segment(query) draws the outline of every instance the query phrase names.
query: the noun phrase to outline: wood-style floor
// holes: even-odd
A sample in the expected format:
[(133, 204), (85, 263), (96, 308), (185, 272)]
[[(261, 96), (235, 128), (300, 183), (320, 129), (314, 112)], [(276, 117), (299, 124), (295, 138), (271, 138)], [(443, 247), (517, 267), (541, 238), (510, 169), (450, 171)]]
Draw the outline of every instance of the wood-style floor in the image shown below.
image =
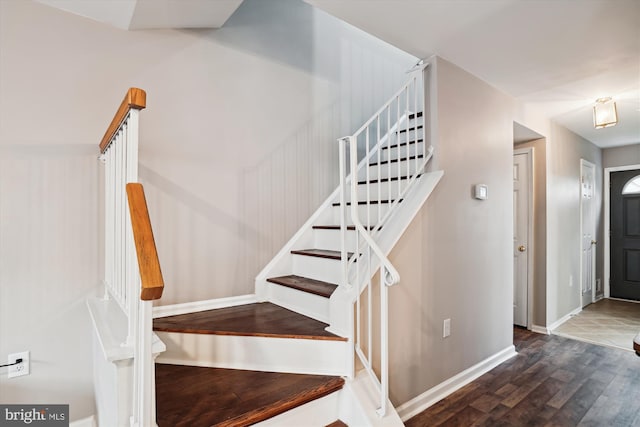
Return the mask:
[(263, 372), (160, 364), (156, 364), (157, 423), (159, 427), (234, 427), (247, 426), (266, 419), (341, 389), (344, 383), (343, 378), (328, 376)]
[(640, 426), (640, 357), (630, 352), (596, 345), (556, 336), (547, 336), (516, 328), (513, 341), (519, 354), (406, 422), (407, 427), (430, 426), (591, 426)]

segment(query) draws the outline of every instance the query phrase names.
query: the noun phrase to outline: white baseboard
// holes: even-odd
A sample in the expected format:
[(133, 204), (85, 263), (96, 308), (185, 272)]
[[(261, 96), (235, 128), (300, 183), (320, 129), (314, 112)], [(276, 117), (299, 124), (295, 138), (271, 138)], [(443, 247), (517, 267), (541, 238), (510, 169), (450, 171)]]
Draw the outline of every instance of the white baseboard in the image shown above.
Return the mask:
[(532, 332), (541, 334), (550, 335), (550, 330), (544, 326), (534, 325), (533, 326), (532, 324), (531, 329)]
[(190, 313), (222, 308), (254, 303), (259, 302), (255, 294), (237, 296), (185, 303), (153, 307), (153, 318), (158, 318), (170, 316)]
[(396, 409), (402, 420), (405, 421), (426, 409), (479, 377), (517, 354), (513, 345), (511, 345), (506, 348), (452, 377), (405, 403), (397, 407)]
[(574, 316), (582, 311), (582, 307), (578, 307), (566, 315), (556, 321), (546, 328), (550, 331), (550, 332), (557, 328), (567, 321), (573, 316)]
[(70, 421), (69, 427), (97, 427), (96, 419), (94, 415), (90, 415), (92, 416), (85, 418), (71, 422)]

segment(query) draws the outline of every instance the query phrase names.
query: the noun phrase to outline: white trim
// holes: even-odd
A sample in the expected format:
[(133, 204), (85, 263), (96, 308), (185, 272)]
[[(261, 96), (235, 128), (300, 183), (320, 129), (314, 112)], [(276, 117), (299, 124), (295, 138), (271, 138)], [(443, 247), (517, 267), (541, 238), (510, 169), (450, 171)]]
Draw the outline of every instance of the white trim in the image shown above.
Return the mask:
[(582, 307), (578, 307), (566, 315), (556, 321), (547, 327), (548, 330), (552, 332), (572, 317), (576, 315), (582, 311)]
[(604, 244), (604, 284), (603, 288), (604, 298), (610, 298), (610, 214), (610, 176), (611, 172), (615, 172), (640, 169), (640, 164), (614, 167), (609, 167), (604, 169), (604, 234), (603, 238)]
[(534, 325), (532, 325), (530, 330), (535, 333), (550, 335), (550, 330), (544, 326)]
[[(596, 176), (596, 165), (587, 160), (580, 158), (580, 210), (579, 225), (580, 231), (579, 262), (579, 275), (580, 285), (578, 286), (579, 292), (580, 305), (583, 306), (583, 286), (584, 282), (583, 273), (583, 257), (582, 255), (584, 242), (583, 241), (583, 209), (582, 180), (584, 176), (584, 172), (585, 168), (591, 168), (593, 171), (592, 182), (593, 186), (592, 191), (593, 191), (591, 207), (592, 212), (591, 216), (593, 223), (593, 229), (592, 240), (597, 240), (596, 207), (595, 198)], [(591, 303), (595, 302), (596, 282), (596, 267), (597, 259), (596, 255), (597, 251), (597, 247), (592, 243), (592, 258)]]
[(527, 281), (527, 328), (531, 329), (533, 326), (533, 302), (534, 298), (533, 293), (534, 279), (533, 275), (535, 267), (534, 264), (535, 238), (534, 229), (534, 194), (535, 189), (534, 176), (534, 147), (514, 150), (513, 155), (527, 154), (528, 168), (528, 201), (527, 249), (527, 270), (528, 274)]
[(97, 427), (97, 425), (95, 415), (91, 415), (91, 416), (78, 420), (71, 422), (70, 421), (69, 427)]
[(396, 409), (402, 420), (405, 421), (426, 409), (494, 368), (509, 359), (517, 355), (514, 345), (511, 345), (502, 350), (430, 389), (420, 395), (397, 407)]
[(159, 306), (153, 308), (153, 318), (159, 318), (176, 315), (198, 312), (209, 310), (231, 307), (259, 302), (255, 294), (246, 295), (223, 298), (184, 303), (171, 305)]
[(636, 300), (631, 300), (619, 298), (611, 297), (608, 298), (608, 299), (616, 301), (619, 301), (631, 303), (640, 304), (640, 301)]

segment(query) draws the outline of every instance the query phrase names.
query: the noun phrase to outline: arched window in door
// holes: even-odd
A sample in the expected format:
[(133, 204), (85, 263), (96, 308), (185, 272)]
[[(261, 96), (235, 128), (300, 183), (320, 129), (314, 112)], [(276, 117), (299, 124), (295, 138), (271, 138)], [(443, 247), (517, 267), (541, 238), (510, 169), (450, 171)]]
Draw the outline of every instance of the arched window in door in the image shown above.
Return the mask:
[(635, 194), (640, 194), (640, 175), (638, 175), (629, 180), (624, 186), (622, 190), (622, 194), (624, 195)]

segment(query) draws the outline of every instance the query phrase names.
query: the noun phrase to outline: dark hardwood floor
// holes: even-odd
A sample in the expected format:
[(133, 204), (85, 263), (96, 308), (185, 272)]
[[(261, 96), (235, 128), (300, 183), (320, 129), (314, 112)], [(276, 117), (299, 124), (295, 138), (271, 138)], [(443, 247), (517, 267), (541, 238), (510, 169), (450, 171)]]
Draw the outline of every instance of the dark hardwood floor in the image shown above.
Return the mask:
[(640, 357), (631, 352), (586, 343), (556, 336), (547, 336), (516, 328), (513, 341), (519, 354), (406, 422), (407, 427), (438, 426), (599, 426), (640, 426)]

